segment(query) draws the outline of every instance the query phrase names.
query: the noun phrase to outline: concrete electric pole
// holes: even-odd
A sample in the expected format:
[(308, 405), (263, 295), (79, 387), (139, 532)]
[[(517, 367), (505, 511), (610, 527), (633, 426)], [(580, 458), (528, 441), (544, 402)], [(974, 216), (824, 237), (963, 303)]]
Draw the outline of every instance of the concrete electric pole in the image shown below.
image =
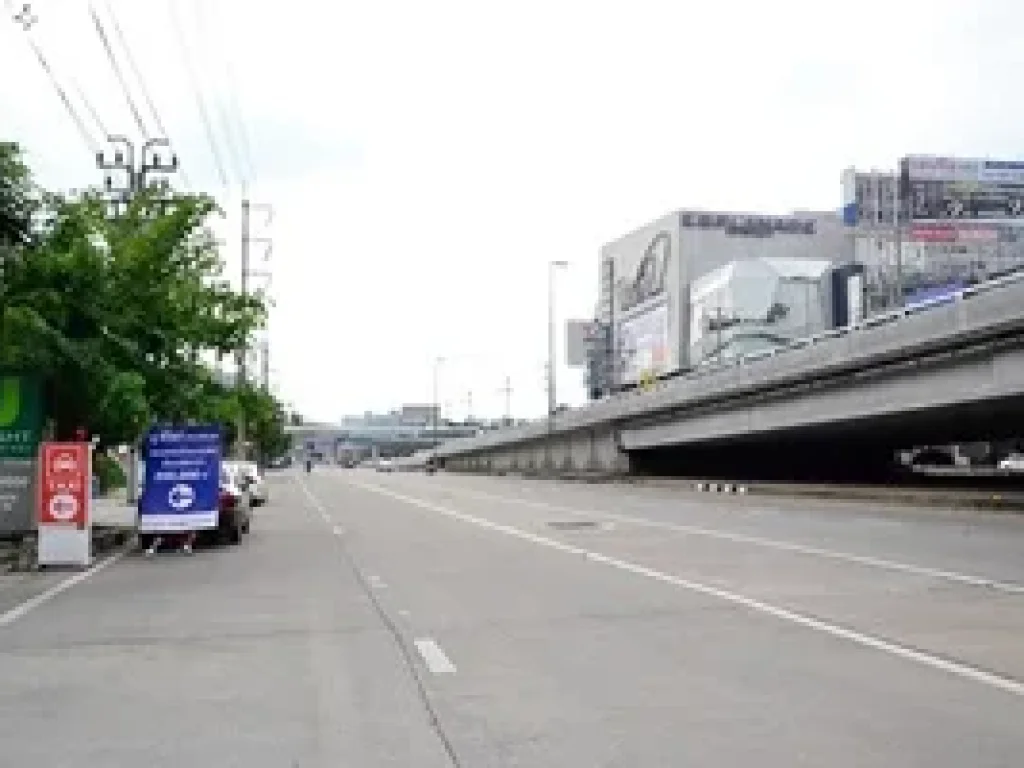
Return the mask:
[[(166, 175), (174, 173), (178, 170), (178, 159), (171, 150), (169, 140), (165, 138), (150, 138), (144, 142), (138, 155), (140, 162), (136, 166), (136, 145), (125, 136), (109, 136), (108, 143), (113, 146), (109, 156), (101, 150), (96, 153), (97, 167), (104, 172), (104, 189), (110, 196), (111, 213), (116, 216), (123, 212), (131, 200), (148, 188), (159, 184), (159, 180), (152, 180), (151, 173), (161, 174), (166, 182)], [(138, 447), (132, 446), (129, 452), (127, 487), (127, 501), (133, 505), (137, 500), (139, 482), (138, 473)], [(114, 172), (120, 171), (121, 184), (115, 181)]]
[[(251, 202), (247, 196), (243, 196), (241, 204), (240, 290), (244, 296), (248, 296), (250, 292), (249, 284), (252, 277), (271, 277), (267, 270), (254, 270), (251, 265), (250, 248), (253, 243), (265, 244), (268, 248), (264, 255), (264, 261), (268, 260), (272, 249), (272, 239), (267, 237), (253, 237), (251, 233), (251, 216), (253, 209), (266, 211), (266, 224), (270, 225), (273, 215), (273, 208), (267, 204)], [(247, 370), (249, 343), (247, 338), (238, 350), (236, 376), (236, 387), (241, 391), (248, 383)], [(237, 426), (236, 454), (239, 459), (247, 458), (247, 426), (244, 412), (239, 415)], [(267, 360), (269, 356), (269, 340), (264, 357), (264, 381), (267, 382)]]

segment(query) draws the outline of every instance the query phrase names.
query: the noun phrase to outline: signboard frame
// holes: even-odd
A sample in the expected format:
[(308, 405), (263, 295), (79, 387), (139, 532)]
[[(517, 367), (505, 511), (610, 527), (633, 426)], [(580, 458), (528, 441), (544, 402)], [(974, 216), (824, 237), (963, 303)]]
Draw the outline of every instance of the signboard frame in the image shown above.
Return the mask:
[(911, 155), (901, 158), (899, 165), (899, 196), (901, 208), (901, 218), (911, 223), (922, 222), (966, 223), (983, 222), (1024, 227), (1024, 161)]
[(627, 317), (620, 318), (618, 322), (619, 349), (622, 380), (631, 384), (638, 383), (646, 376), (658, 376), (669, 372), (672, 358), (670, 332), (669, 306), (667, 301), (662, 301), (639, 312), (632, 313)]
[(145, 483), (139, 505), (139, 533), (167, 533), (217, 528), (219, 520), (219, 494), (223, 439), (220, 425), (189, 425), (185, 426), (157, 426), (150, 429), (146, 436)]
[(37, 488), (38, 560), (41, 565), (89, 565), (92, 559), (91, 540), (92, 495), (91, 491), (92, 469), (92, 444), (84, 442), (43, 442), (39, 450), (39, 476)]

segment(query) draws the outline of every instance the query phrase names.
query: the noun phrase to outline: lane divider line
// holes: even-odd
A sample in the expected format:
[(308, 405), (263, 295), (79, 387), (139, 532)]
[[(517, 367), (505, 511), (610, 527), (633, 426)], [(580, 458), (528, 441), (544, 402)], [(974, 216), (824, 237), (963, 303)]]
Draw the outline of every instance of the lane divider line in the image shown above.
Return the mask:
[(679, 523), (674, 523), (601, 510), (573, 508), (546, 502), (520, 499), (477, 491), (458, 489), (449, 489), (454, 493), (489, 500), (578, 516), (602, 517), (608, 520), (645, 527), (667, 530), (690, 535), (701, 536), (857, 564), (863, 566), (933, 578), (969, 586), (991, 589), (1009, 594), (1024, 594), (1024, 584), (997, 580), (944, 569), (907, 563), (871, 556), (852, 553), (765, 537)]
[(0, 627), (7, 627), (31, 611), (71, 588), (85, 581), (120, 560), (130, 551), (127, 547), (94, 564), (86, 570), (74, 574), (32, 597), (0, 614)]
[[(396, 621), (392, 617), (370, 585), (363, 571), (353, 557), (343, 539), (339, 547), (353, 575), (361, 587), (363, 598), (369, 602), (390, 635), (415, 686), (416, 691), (431, 727), (442, 746), (452, 768), (462, 768), (463, 763), (445, 726), (441, 719), (438, 708), (420, 666), (416, 661), (417, 644), (409, 642)], [(301, 488), (309, 503), (309, 507), (325, 516), (326, 508), (301, 479), (297, 477), (294, 482)]]
[(910, 662), (984, 685), (1018, 697), (1024, 697), (1024, 682), (973, 666), (967, 663), (945, 658), (889, 640), (842, 626), (735, 592), (695, 581), (674, 576), (645, 566), (565, 543), (511, 526), (493, 521), (378, 486), (349, 480), (350, 485), (459, 521), (513, 537), (566, 554), (583, 555), (587, 560), (621, 571), (680, 588), (748, 609), (752, 612), (762, 614)]
[(428, 668), (434, 675), (454, 674), (456, 671), (456, 667), (445, 653), (433, 639), (429, 638), (420, 638), (413, 641), (416, 647)]

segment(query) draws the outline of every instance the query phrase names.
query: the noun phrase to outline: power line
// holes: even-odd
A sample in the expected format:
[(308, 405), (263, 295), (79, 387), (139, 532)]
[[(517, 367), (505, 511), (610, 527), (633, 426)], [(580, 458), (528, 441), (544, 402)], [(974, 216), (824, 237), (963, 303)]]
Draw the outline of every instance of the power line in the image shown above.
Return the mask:
[(71, 81), (77, 95), (84, 105), (104, 138), (110, 134), (97, 111), (85, 94), (78, 82), (73, 77)]
[(64, 89), (60, 84), (42, 51), (35, 41), (29, 38), (29, 43), (65, 106), (83, 139), (94, 154), (99, 152), (99, 145), (89, 132), (80, 116), (74, 108)]
[(129, 66), (140, 87), (143, 96), (156, 125), (162, 136), (168, 137), (169, 133), (166, 128), (155, 105), (142, 74), (110, 2), (106, 0), (105, 5), (115, 33), (120, 44), (125, 53)]
[(195, 97), (208, 141), (222, 185), (226, 190), (229, 185), (225, 167), (220, 154), (207, 107), (188, 49), (175, 0), (168, 0), (172, 19), (178, 41), (181, 48), (190, 82), (191, 88)]
[[(222, 100), (216, 100), (216, 106), (226, 144), (238, 178), (244, 188), (249, 186), (250, 177), (242, 156), (238, 149), (238, 144), (235, 140), (231, 117)], [(193, 0), (193, 7), (197, 26), (205, 48), (209, 51), (209, 40), (203, 32), (207, 26), (202, 17), (202, 3), (197, 0)], [(225, 56), (220, 56), (221, 60), (226, 60)]]
[(72, 119), (81, 137), (94, 155), (98, 153), (100, 148), (99, 144), (93, 137), (62, 86), (56, 76), (41, 48), (32, 37), (31, 28), (38, 20), (31, 10), (30, 4), (25, 3), (19, 12), (15, 12), (12, 0), (6, 0), (5, 4), (14, 21), (21, 25), (26, 34), (29, 44), (51, 83)]
[[(230, 105), (234, 112), (238, 128), (243, 159), (245, 163), (250, 180), (254, 180), (256, 173), (256, 169), (253, 157), (252, 145), (249, 136), (244, 114), (238, 98), (238, 89), (231, 57), (227, 56), (222, 56), (225, 67)], [(223, 27), (223, 14), (217, 12), (219, 26)], [(217, 4), (215, 10), (220, 11), (223, 5)]]
[(126, 80), (112, 48), (105, 30), (92, 2), (89, 3), (89, 12), (108, 58), (123, 92), (134, 119), (142, 135), (147, 138), (151, 138), (131, 93)]
[(242, 153), (247, 167), (250, 180), (254, 179), (256, 175), (256, 168), (253, 159), (252, 145), (249, 139), (245, 119), (237, 98), (237, 88), (229, 58), (225, 56), (226, 67), (228, 75), (228, 90), (231, 103), (237, 118), (241, 140)]

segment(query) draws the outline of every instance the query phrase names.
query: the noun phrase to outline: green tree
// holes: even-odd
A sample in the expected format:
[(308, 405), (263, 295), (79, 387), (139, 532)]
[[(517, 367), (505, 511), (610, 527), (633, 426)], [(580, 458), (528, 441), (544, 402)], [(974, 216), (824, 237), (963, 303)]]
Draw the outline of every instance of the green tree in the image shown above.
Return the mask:
[(287, 421), (283, 405), (264, 390), (248, 387), (240, 391), (240, 401), (246, 420), (248, 438), (252, 441), (257, 458), (264, 462), (284, 454), (291, 448), (291, 439), (285, 430)]
[[(38, 194), (15, 146), (0, 144), (0, 253), (5, 257), (0, 332), (0, 365), (36, 369), (46, 374), (50, 383), (48, 403), (59, 436), (67, 436), (77, 427), (89, 428), (107, 443), (131, 441), (151, 422), (200, 419), (232, 424), (246, 408), (254, 425), (272, 424), (270, 405), (226, 389), (210, 372), (210, 358), (231, 353), (265, 322), (267, 308), (259, 297), (239, 295), (223, 278), (223, 264), (207, 222), (219, 212), (210, 198), (150, 192), (137, 196), (120, 218), (109, 217), (105, 203), (93, 194), (74, 200)], [(272, 428), (268, 426), (260, 440), (271, 440)]]

